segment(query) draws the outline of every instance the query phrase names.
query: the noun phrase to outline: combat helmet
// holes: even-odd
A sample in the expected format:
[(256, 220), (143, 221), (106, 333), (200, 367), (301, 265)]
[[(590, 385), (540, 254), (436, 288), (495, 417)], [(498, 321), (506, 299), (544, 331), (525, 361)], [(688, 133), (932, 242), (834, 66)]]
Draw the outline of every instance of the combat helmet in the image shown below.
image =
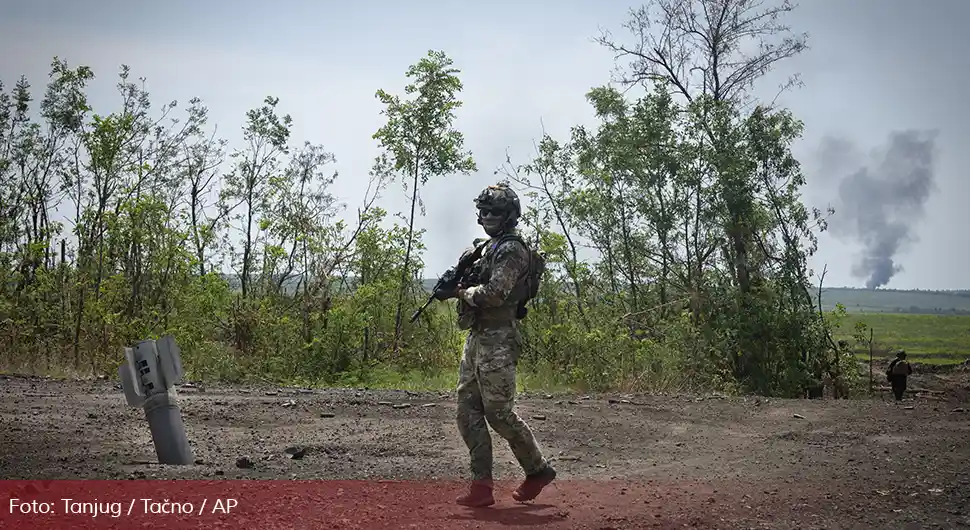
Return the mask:
[(505, 229), (513, 228), (517, 223), (518, 218), (521, 216), (521, 207), (518, 195), (506, 183), (502, 182), (497, 184), (488, 186), (474, 199), (474, 201), (479, 212), (478, 221), (480, 225), (482, 223), (481, 216), (482, 211), (489, 211), (493, 213), (501, 213), (505, 215)]

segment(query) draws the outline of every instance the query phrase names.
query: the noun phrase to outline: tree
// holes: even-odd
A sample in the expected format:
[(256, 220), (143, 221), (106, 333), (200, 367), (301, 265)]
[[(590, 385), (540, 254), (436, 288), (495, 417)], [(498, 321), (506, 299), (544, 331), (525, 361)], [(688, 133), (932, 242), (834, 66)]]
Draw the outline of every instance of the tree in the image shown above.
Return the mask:
[[(790, 28), (778, 22), (781, 16), (794, 10), (795, 6), (788, 0), (777, 6), (761, 9), (761, 0), (648, 0), (646, 4), (630, 12), (630, 18), (624, 25), (636, 38), (632, 45), (619, 44), (606, 31), (597, 41), (616, 53), (616, 58), (630, 60), (626, 68), (621, 68), (618, 81), (626, 86), (648, 82), (657, 83), (692, 101), (700, 97), (707, 97), (716, 102), (744, 103), (748, 98), (747, 91), (779, 61), (792, 57), (807, 49), (807, 34), (789, 35)], [(768, 42), (771, 38), (780, 36), (777, 42)], [(797, 78), (792, 78), (786, 86), (794, 84)]]
[[(421, 186), (435, 176), (477, 169), (453, 124), (461, 84), (447, 56), (434, 51), (408, 70), (407, 102), (379, 91), (387, 122), (374, 136), (383, 146), (356, 221), (340, 215), (343, 204), (332, 193), (334, 155), (309, 140), (290, 149), (290, 118), (277, 114), (275, 97), (247, 113), (243, 142), (233, 147), (216, 138), (205, 106), (196, 97), (176, 116), (177, 101), (154, 108), (144, 84), (128, 80), (128, 67), (122, 67), (119, 106), (96, 112), (88, 106), (83, 87), (94, 74), (85, 67), (70, 69), (57, 59), (36, 119), (31, 112), (30, 85), (22, 78), (0, 98), (0, 368), (48, 372), (68, 366), (113, 375), (123, 346), (171, 332), (183, 347), (185, 365), (192, 379), (258, 380), (300, 385), (325, 384), (363, 385), (407, 371), (453, 369), (454, 351), (464, 337), (444, 304), (425, 311), (421, 324), (401, 329), (402, 306), (418, 287), (414, 271), (422, 269), (423, 230), (414, 227)], [(746, 108), (746, 90), (762, 67), (743, 68), (726, 45), (715, 49), (720, 59), (687, 63), (719, 74), (686, 82), (658, 62), (667, 57), (706, 59), (703, 35), (724, 35), (733, 24), (757, 36), (778, 11), (759, 19), (750, 2), (662, 1), (666, 44), (640, 50), (655, 59), (648, 94), (628, 100), (619, 88), (594, 87), (586, 95), (598, 123), (574, 127), (565, 142), (544, 134), (531, 161), (504, 171), (533, 197), (522, 218), (523, 233), (547, 255), (548, 268), (524, 327), (524, 370), (543, 370), (558, 383), (593, 390), (747, 390), (789, 397), (818, 382), (826, 371), (836, 379), (852, 380), (852, 349), (832, 340), (830, 331), (841, 316), (813, 305), (806, 258), (816, 250), (815, 228), (825, 223), (802, 204), (799, 193), (806, 180), (790, 148), (802, 130), (792, 114), (759, 104)], [(399, 178), (410, 193), (411, 217), (387, 227), (384, 208), (374, 203), (386, 183)], [(235, 279), (220, 273), (220, 240), (237, 243)], [(74, 241), (55, 218), (62, 195), (72, 199)], [(786, 53), (748, 58), (761, 67)]]
[(387, 123), (374, 134), (384, 152), (377, 159), (377, 170), (399, 175), (406, 191), (410, 183), (410, 210), (407, 243), (401, 274), (395, 321), (394, 354), (399, 354), (403, 306), (413, 272), (410, 267), (414, 233), (415, 209), (420, 200), (419, 187), (427, 183), (429, 178), (456, 173), (468, 174), (478, 170), (470, 152), (463, 151), (463, 134), (452, 126), (456, 111), (462, 104), (455, 95), (464, 88), (457, 74), (461, 71), (452, 67), (453, 61), (442, 51), (429, 51), (427, 55), (407, 70), (406, 76), (415, 80), (405, 87), (405, 93), (414, 95), (413, 99), (405, 101), (380, 89), (376, 95), (385, 106), (382, 114), (387, 117)]
[[(205, 211), (207, 207), (206, 199), (213, 191), (213, 185), (219, 181), (219, 171), (225, 159), (226, 140), (215, 139), (215, 131), (207, 135), (200, 127), (191, 137), (192, 141), (188, 141), (182, 146), (183, 152), (180, 171), (182, 193), (187, 196), (191, 237), (200, 276), (207, 274), (208, 253), (209, 247), (214, 243), (216, 226), (229, 212), (225, 209), (220, 209), (210, 218)], [(199, 122), (205, 124), (207, 109), (199, 107)]]
[[(632, 46), (618, 44), (606, 33), (598, 41), (615, 52), (617, 57), (629, 59), (630, 63), (620, 77), (621, 84), (630, 85), (649, 81), (665, 87), (700, 106), (701, 126), (708, 135), (713, 149), (715, 169), (721, 178), (729, 219), (726, 230), (733, 246), (736, 279), (742, 291), (747, 292), (750, 284), (747, 257), (751, 242), (743, 220), (750, 212), (751, 199), (742, 183), (730, 178), (731, 170), (726, 166), (732, 159), (727, 139), (732, 111), (747, 101), (749, 89), (779, 61), (792, 57), (806, 49), (806, 36), (782, 36), (779, 43), (771, 43), (768, 39), (789, 32), (789, 27), (778, 23), (779, 17), (795, 8), (788, 0), (778, 6), (758, 10), (762, 2), (755, 0), (652, 0), (647, 4), (631, 13), (631, 18), (625, 25), (637, 38)], [(660, 30), (659, 34), (652, 33), (656, 24)], [(744, 52), (746, 48), (756, 49), (753, 53)]]
[[(94, 75), (90, 68), (83, 66), (71, 69), (66, 62), (56, 57), (51, 62), (50, 79), (39, 109), (43, 124), (33, 121), (29, 115), (32, 98), (29, 81), (22, 76), (13, 89), (12, 97), (4, 92), (0, 83), (0, 254), (0, 263), (3, 267), (4, 290), (11, 282), (17, 285), (16, 294), (8, 301), (24, 310), (23, 330), (28, 331), (28, 345), (43, 340), (48, 331), (41, 327), (49, 310), (31, 303), (32, 287), (39, 271), (53, 266), (51, 245), (61, 230), (60, 224), (50, 220), (50, 213), (59, 206), (66, 190), (72, 187), (70, 160), (77, 160), (69, 151), (83, 136), (84, 121), (90, 109), (84, 90)], [(62, 283), (56, 297), (63, 308), (68, 301), (62, 276)], [(79, 365), (79, 350), (74, 346), (75, 367)], [(66, 252), (62, 250), (60, 259), (63, 264)]]
[[(731, 272), (737, 341), (732, 348), (739, 352), (734, 359), (735, 376), (740, 380), (749, 379), (759, 359), (765, 359), (769, 345), (762, 338), (770, 319), (758, 308), (768, 302), (763, 287), (769, 285), (784, 289), (770, 279), (777, 273), (796, 282), (798, 291), (807, 291), (807, 272), (799, 237), (811, 237), (805, 209), (797, 199), (797, 189), (805, 182), (788, 150), (788, 144), (800, 131), (800, 125), (785, 113), (773, 113), (769, 106), (757, 105), (751, 111), (744, 110), (753, 99), (748, 90), (778, 62), (794, 56), (806, 49), (806, 35), (793, 35), (778, 19), (795, 8), (787, 0), (777, 6), (763, 8), (757, 0), (653, 0), (633, 12), (626, 26), (634, 35), (633, 45), (618, 44), (606, 33), (598, 41), (629, 62), (618, 77), (623, 85), (651, 83), (685, 99), (691, 127), (703, 134), (697, 155), (703, 171), (713, 175), (714, 202), (724, 238), (721, 257)], [(777, 233), (783, 247), (776, 252), (768, 249), (765, 240), (774, 240)], [(804, 296), (790, 302), (804, 309)], [(780, 270), (774, 258), (782, 259), (786, 265)], [(798, 78), (792, 78), (782, 89), (792, 86)]]
[[(541, 142), (535, 147), (536, 153), (531, 162), (517, 167), (511, 165), (511, 160), (507, 156), (507, 164), (500, 170), (507, 178), (528, 190), (527, 195), (531, 198), (533, 203), (523, 217), (524, 222), (534, 217), (537, 242), (541, 245), (543, 228), (554, 223), (568, 247), (568, 256), (563, 258), (564, 270), (570, 281), (576, 298), (576, 307), (583, 325), (587, 332), (590, 328), (590, 321), (584, 309), (584, 298), (577, 244), (571, 234), (572, 229), (564, 203), (570, 192), (575, 178), (573, 154), (569, 145), (565, 146), (561, 145), (549, 135), (544, 133)], [(538, 183), (532, 183), (532, 177), (538, 177)], [(551, 261), (547, 265), (550, 269), (555, 263)]]
[(237, 160), (235, 169), (227, 178), (221, 197), (224, 210), (234, 211), (241, 206), (243, 210), (232, 218), (241, 223), (242, 241), (242, 250), (239, 256), (239, 275), (243, 300), (252, 294), (252, 281), (258, 261), (257, 246), (259, 235), (267, 229), (263, 217), (268, 214), (274, 203), (270, 200), (276, 191), (273, 180), (280, 166), (279, 155), (289, 153), (288, 143), (292, 121), (290, 115), (278, 116), (276, 110), (279, 98), (267, 97), (262, 107), (247, 112), (247, 123), (244, 129), (244, 137), (248, 145), (248, 149), (234, 151), (230, 156)]

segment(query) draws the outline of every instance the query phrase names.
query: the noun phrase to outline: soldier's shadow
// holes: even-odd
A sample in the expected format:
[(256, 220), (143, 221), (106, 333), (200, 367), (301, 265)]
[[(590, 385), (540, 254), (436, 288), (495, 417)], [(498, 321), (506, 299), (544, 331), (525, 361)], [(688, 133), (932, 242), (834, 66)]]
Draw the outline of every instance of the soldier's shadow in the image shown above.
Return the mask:
[(557, 512), (540, 514), (535, 512), (556, 507), (548, 504), (517, 504), (512, 506), (494, 506), (483, 508), (469, 508), (463, 513), (453, 514), (447, 517), (452, 520), (465, 521), (476, 521), (497, 523), (510, 526), (530, 526), (543, 525), (563, 520), (562, 516)]

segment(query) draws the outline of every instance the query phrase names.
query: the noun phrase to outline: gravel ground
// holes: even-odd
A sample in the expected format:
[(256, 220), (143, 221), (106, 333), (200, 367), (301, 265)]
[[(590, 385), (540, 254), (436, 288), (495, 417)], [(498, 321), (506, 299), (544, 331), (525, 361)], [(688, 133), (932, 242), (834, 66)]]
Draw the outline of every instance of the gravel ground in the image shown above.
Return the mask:
[[(65, 381), (0, 375), (0, 468), (4, 479), (358, 479), (362, 489), (380, 479), (424, 481), (424, 493), (413, 495), (411, 518), (430, 503), (437, 507), (420, 526), (430, 528), (481, 528), (536, 525), (553, 528), (879, 528), (970, 528), (970, 403), (966, 403), (970, 372), (914, 378), (911, 388), (932, 384), (944, 390), (917, 394), (898, 405), (884, 392), (869, 400), (786, 400), (708, 396), (522, 395), (517, 406), (558, 470), (559, 480), (526, 509), (507, 496), (522, 476), (508, 447), (493, 433), (497, 478), (504, 481), (497, 492), (498, 504), (486, 510), (463, 511), (450, 502), (467, 470), (467, 453), (454, 425), (455, 406), (453, 394), (347, 389), (322, 390), (184, 385), (177, 389), (196, 463), (190, 466), (158, 466), (143, 411), (127, 407), (120, 389), (109, 381)], [(373, 491), (354, 506), (353, 517), (364, 522), (382, 501)], [(440, 491), (425, 491), (428, 484), (441, 484)]]

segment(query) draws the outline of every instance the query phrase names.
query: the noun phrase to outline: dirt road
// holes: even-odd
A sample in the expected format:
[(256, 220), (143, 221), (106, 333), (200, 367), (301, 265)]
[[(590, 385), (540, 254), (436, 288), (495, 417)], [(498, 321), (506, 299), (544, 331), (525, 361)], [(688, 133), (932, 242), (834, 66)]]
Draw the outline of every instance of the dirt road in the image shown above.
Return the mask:
[[(142, 411), (126, 407), (121, 391), (110, 382), (73, 382), (0, 376), (0, 470), (4, 479), (123, 478), (288, 479), (355, 479), (363, 490), (380, 479), (424, 480), (400, 510), (422, 520), (421, 528), (482, 528), (527, 526), (604, 529), (669, 528), (970, 528), (970, 405), (955, 398), (913, 398), (898, 405), (885, 395), (869, 400), (788, 400), (683, 396), (521, 396), (518, 408), (558, 470), (560, 479), (529, 507), (513, 502), (509, 495), (521, 475), (507, 446), (493, 433), (497, 478), (507, 480), (497, 492), (498, 504), (486, 510), (461, 509), (451, 502), (459, 487), (451, 481), (465, 476), (467, 454), (454, 426), (454, 404), (452, 395), (360, 390), (316, 390), (182, 386), (178, 391), (197, 464), (180, 468), (155, 465), (151, 438)], [(377, 508), (391, 502), (373, 491), (360, 497), (351, 516), (364, 529)], [(289, 458), (288, 447), (305, 451), (303, 458)]]

